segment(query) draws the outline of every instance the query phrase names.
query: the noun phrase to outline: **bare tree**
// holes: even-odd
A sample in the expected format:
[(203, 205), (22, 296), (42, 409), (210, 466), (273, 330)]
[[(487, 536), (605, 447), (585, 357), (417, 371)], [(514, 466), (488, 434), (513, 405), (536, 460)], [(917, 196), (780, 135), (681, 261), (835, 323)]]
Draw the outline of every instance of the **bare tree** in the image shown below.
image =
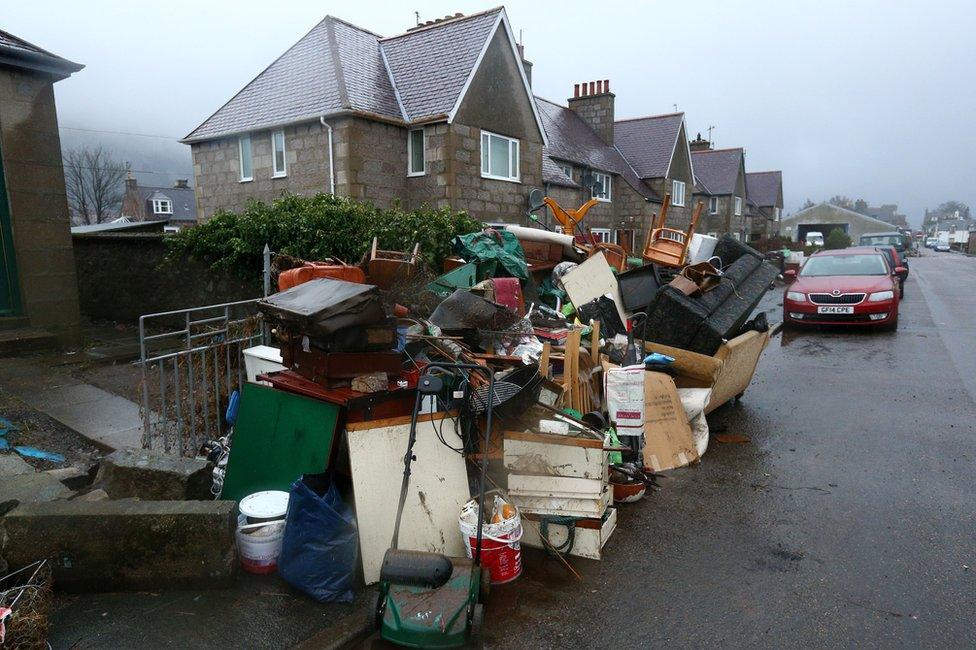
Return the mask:
[(829, 199), (828, 203), (840, 207), (851, 210), (855, 209), (854, 208), (854, 201), (847, 196), (839, 195), (835, 195)]
[(64, 156), (64, 170), (68, 202), (74, 218), (84, 224), (95, 224), (109, 221), (117, 216), (124, 194), (124, 181), (128, 166), (114, 157), (110, 151), (100, 146), (84, 146), (67, 151)]

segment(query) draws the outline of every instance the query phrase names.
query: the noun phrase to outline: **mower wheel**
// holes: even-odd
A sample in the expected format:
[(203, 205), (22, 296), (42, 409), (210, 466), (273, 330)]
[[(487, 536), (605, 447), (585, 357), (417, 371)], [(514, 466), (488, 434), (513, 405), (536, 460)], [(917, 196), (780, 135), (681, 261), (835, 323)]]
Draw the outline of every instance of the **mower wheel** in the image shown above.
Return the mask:
[(385, 612), (386, 596), (381, 589), (381, 591), (377, 597), (377, 601), (374, 610), (373, 625), (375, 630), (380, 630), (382, 626), (382, 622), (384, 617)]

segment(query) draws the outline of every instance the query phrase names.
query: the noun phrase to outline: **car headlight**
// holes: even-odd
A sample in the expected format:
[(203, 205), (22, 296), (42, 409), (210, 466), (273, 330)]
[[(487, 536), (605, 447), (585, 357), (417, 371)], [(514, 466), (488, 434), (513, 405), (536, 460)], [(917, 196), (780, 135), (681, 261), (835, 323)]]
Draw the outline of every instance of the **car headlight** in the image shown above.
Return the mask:
[(789, 291), (787, 293), (787, 299), (797, 302), (805, 302), (806, 298), (805, 294), (801, 292)]
[(871, 293), (868, 299), (869, 302), (878, 302), (883, 301), (890, 300), (894, 298), (894, 292), (890, 290), (872, 293)]

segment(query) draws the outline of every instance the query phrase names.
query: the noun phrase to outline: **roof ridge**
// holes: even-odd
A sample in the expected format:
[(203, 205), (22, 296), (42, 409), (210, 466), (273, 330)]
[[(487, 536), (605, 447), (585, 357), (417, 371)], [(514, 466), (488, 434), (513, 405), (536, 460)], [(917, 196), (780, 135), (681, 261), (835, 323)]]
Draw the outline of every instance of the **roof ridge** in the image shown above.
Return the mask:
[(545, 102), (564, 109), (570, 110), (569, 107), (558, 103), (558, 102), (533, 94), (533, 97), (538, 100)]
[(674, 112), (664, 114), (652, 115), (638, 117), (626, 118), (615, 120), (615, 123), (644, 120), (659, 119), (669, 117), (684, 116), (686, 112), (682, 111)]
[(24, 39), (4, 30), (0, 30), (0, 33), (12, 40), (16, 41), (23, 45), (33, 49), (37, 51), (37, 53), (41, 53), (57, 59), (63, 59), (63, 57), (59, 56)]
[(428, 25), (419, 26), (410, 30), (388, 37), (380, 37), (380, 41), (387, 41), (415, 34), (439, 27), (460, 22), (466, 20), (484, 16), (493, 12), (504, 10), (504, 6), (500, 5), (493, 8), (466, 15), (458, 16), (454, 16), (448, 19), (443, 19), (439, 22)]
[(745, 152), (743, 147), (729, 147), (727, 148), (718, 149), (696, 150), (698, 151), (693, 150), (691, 154), (714, 153), (736, 151), (736, 150)]
[(361, 27), (350, 22), (349, 21), (339, 17), (330, 15), (326, 15), (323, 20), (330, 19), (334, 22), (340, 22), (347, 26), (375, 37), (378, 39), (383, 39), (384, 37), (368, 29)]

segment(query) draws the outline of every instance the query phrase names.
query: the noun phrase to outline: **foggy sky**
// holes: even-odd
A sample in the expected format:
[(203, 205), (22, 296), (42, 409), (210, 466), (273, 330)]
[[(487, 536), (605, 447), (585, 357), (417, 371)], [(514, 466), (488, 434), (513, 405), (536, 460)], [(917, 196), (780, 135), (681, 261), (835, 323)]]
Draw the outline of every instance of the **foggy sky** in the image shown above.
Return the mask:
[[(748, 171), (783, 170), (787, 212), (794, 211), (808, 198), (818, 202), (835, 194), (866, 198), (872, 204), (896, 202), (915, 224), (925, 208), (953, 198), (976, 205), (974, 76), (976, 3), (930, 0), (923, 2), (860, 1), (648, 2), (533, 2), (518, 0), (505, 4), (517, 38), (520, 33), (533, 68), (534, 92), (563, 104), (576, 82), (610, 78), (619, 118), (685, 110), (691, 137), (713, 125), (717, 147), (744, 146)], [(499, 0), (415, 0), (412, 4), (361, 0), (345, 2), (222, 0), (173, 0), (163, 3), (99, 0), (75, 2), (44, 0), (15, 3), (2, 1), (0, 28), (87, 67), (56, 87), (61, 126), (166, 136), (162, 139), (63, 131), (66, 141), (104, 137), (120, 156), (163, 176), (187, 175), (189, 149), (172, 141), (187, 134), (328, 13), (375, 32), (391, 36), (414, 24), (414, 9), (424, 21), (458, 11), (471, 13), (492, 7)]]

